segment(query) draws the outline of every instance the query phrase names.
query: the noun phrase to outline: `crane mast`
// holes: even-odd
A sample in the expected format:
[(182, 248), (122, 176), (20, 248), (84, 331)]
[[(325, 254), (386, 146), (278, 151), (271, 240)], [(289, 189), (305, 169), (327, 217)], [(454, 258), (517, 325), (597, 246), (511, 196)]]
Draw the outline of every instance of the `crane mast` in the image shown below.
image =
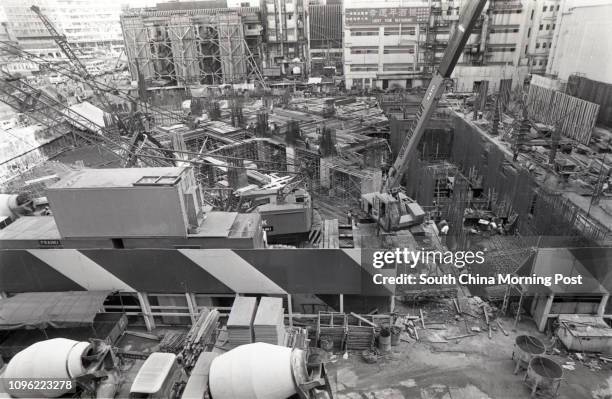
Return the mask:
[(457, 25), (439, 66), (434, 72), (424, 97), (421, 102), (415, 118), (409, 127), (397, 156), (380, 191), (388, 192), (398, 185), (409, 164), (409, 160), (425, 131), (428, 122), (433, 112), (436, 108), (444, 87), (444, 80), (450, 77), (470, 35), (472, 30), (484, 7), (487, 0), (474, 0), (465, 3), (465, 8), (461, 15)]

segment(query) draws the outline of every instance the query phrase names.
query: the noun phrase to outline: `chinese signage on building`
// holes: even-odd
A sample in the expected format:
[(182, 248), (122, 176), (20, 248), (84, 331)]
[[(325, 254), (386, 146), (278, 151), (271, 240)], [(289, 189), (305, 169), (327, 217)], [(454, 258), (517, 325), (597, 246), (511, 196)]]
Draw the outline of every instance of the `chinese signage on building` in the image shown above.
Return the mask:
[(349, 9), (345, 9), (345, 22), (347, 26), (354, 25), (371, 25), (400, 24), (414, 24), (427, 22), (429, 17), (429, 7), (403, 7), (401, 8), (371, 8)]

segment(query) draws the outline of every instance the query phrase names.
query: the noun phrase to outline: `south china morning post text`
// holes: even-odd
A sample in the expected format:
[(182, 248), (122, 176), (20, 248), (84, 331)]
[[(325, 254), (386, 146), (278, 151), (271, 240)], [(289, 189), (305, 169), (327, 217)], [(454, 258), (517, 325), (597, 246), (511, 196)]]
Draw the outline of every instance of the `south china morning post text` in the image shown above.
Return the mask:
[[(426, 273), (403, 273), (396, 275), (389, 275), (389, 273), (374, 273), (372, 277), (374, 284), (381, 285), (435, 285), (439, 284), (489, 285), (521, 284), (550, 286), (555, 285), (582, 285), (583, 281), (582, 275), (567, 276), (560, 273), (543, 276), (534, 274), (527, 276), (520, 276), (508, 273), (507, 274), (485, 275), (469, 273), (453, 273), (430, 275)], [(395, 269), (401, 266), (416, 271), (417, 265), (446, 265), (460, 269), (473, 265), (482, 265), (485, 261), (485, 251), (450, 251), (410, 250), (406, 248), (397, 248), (393, 250), (372, 251), (372, 268), (377, 269)]]

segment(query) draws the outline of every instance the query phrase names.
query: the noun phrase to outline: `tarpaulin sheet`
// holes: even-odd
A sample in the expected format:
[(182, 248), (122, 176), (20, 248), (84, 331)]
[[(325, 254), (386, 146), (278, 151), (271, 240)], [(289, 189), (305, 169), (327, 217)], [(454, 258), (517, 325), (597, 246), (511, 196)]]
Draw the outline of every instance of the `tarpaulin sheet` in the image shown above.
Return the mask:
[(48, 292), (22, 293), (6, 299), (0, 300), (0, 330), (10, 330), (26, 328), (45, 328), (49, 327), (60, 328), (76, 327), (93, 323), (96, 314), (103, 310), (103, 304), (110, 291), (72, 291), (70, 292)]

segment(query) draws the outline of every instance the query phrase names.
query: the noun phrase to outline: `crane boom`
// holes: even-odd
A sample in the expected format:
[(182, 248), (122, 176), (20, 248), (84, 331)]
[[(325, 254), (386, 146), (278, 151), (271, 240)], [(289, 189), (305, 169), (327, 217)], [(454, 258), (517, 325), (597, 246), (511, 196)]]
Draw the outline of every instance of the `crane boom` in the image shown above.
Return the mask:
[(381, 192), (387, 192), (398, 185), (408, 166), (409, 160), (425, 131), (426, 126), (439, 101), (444, 85), (444, 80), (450, 77), (474, 26), (484, 7), (487, 0), (473, 0), (465, 3), (465, 8), (461, 15), (454, 33), (446, 49), (440, 65), (435, 71), (417, 112), (416, 117), (409, 127), (401, 147), (395, 160), (382, 187)]

